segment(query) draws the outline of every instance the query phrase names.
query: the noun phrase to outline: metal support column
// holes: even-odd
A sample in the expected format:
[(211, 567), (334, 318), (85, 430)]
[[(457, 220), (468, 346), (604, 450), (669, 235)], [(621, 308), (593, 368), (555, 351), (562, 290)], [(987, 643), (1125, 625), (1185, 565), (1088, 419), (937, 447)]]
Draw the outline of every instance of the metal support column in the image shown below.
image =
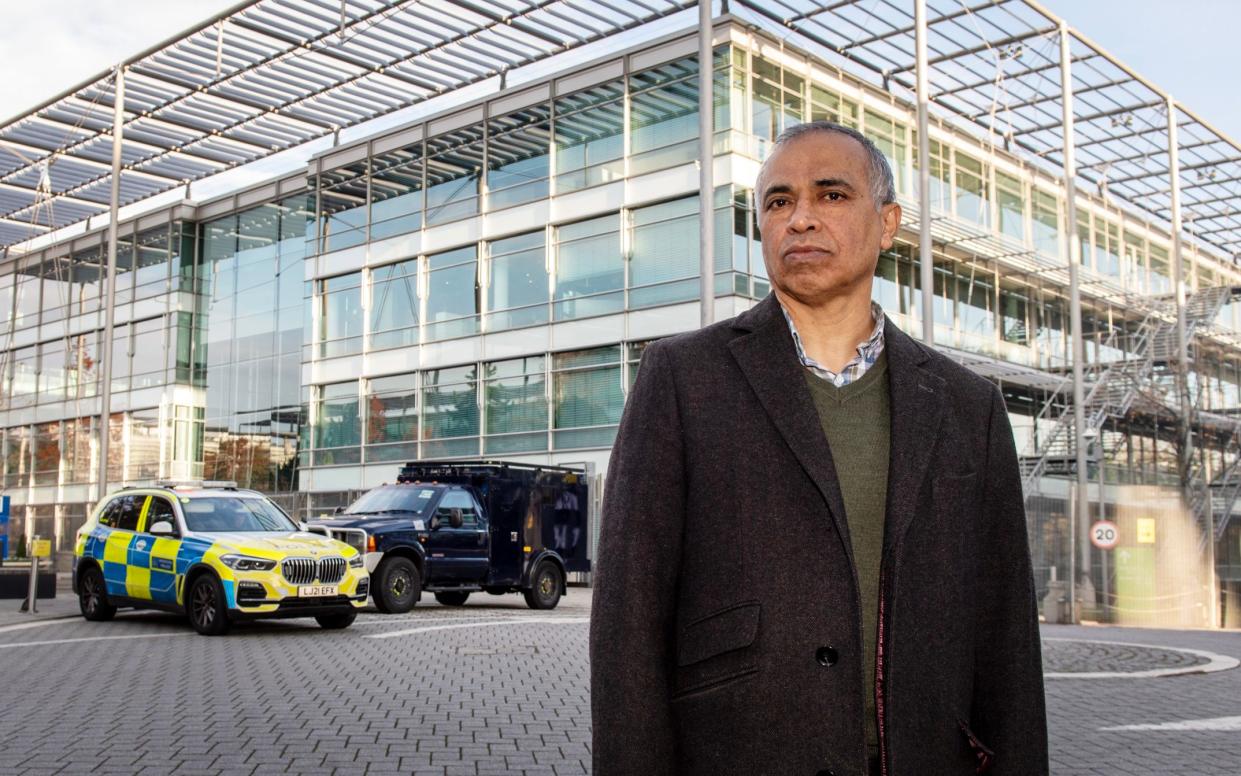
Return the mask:
[(916, 79), (919, 186), (919, 249), (922, 317), (922, 340), (929, 345), (934, 344), (933, 283), (933, 249), (931, 235), (930, 171), (929, 114), (929, 100), (926, 9), (926, 0), (915, 0)]
[(124, 67), (117, 66), (115, 78), (115, 92), (110, 200), (110, 218), (108, 232), (108, 252), (106, 276), (105, 321), (100, 395), (101, 399), (99, 430), (99, 465), (97, 498), (102, 499), (107, 492), (108, 474), (108, 445), (109, 439), (113, 344), (115, 309), (115, 283), (118, 237), (118, 217), (122, 159), (122, 138), (124, 115)]
[(698, 39), (699, 83), (699, 126), (700, 196), (700, 321), (703, 328), (715, 321), (714, 264), (713, 228), (714, 224), (713, 141), (713, 47), (712, 0), (699, 0), (699, 35)]
[(1068, 586), (1070, 622), (1078, 622), (1076, 595), (1078, 521), (1088, 520), (1088, 478), (1084, 404), (1085, 398), (1083, 370), (1084, 354), (1079, 273), (1081, 257), (1081, 249), (1077, 234), (1076, 211), (1076, 177), (1073, 91), (1071, 71), (1071, 39), (1066, 22), (1060, 21), (1060, 66), (1063, 118), (1063, 146), (1066, 213), (1065, 228), (1070, 284), (1070, 309), (1072, 348), (1072, 382), (1077, 483), (1074, 509), (1070, 507), (1070, 564)]

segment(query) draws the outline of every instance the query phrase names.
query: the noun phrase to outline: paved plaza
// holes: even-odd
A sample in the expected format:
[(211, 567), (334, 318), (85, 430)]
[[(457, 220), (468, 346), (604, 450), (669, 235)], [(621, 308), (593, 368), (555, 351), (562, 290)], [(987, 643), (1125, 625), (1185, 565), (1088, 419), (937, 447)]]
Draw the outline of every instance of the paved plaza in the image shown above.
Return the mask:
[[(15, 614), (16, 601), (0, 601), (0, 774), (368, 774), (583, 774), (591, 771), (587, 644), (590, 590), (574, 588), (554, 612), (531, 612), (518, 596), (474, 596), (462, 609), (423, 603), (407, 616), (361, 615), (352, 628), (341, 632), (322, 631), (309, 619), (238, 625), (227, 638), (200, 638), (179, 618), (157, 613), (122, 613), (111, 623), (89, 623), (71, 615), (76, 605), (69, 594), (42, 603), (39, 618)], [(1234, 632), (1169, 631), (1045, 625), (1044, 632), (1053, 773), (1058, 776), (1115, 775), (1208, 776), (1241, 774), (1241, 669), (1233, 668), (1241, 654), (1241, 634)]]

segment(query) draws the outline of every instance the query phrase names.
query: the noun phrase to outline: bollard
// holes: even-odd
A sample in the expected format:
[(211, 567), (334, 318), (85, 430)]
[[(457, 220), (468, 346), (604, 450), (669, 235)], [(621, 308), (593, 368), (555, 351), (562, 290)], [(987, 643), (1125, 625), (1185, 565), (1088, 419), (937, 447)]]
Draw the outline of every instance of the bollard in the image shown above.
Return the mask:
[[(28, 593), (29, 613), (33, 614), (37, 614), (37, 589), (38, 559), (35, 555), (33, 550), (28, 552), (31, 565), (30, 569), (29, 586)], [(38, 541), (39, 536), (34, 534), (30, 546), (33, 547), (33, 542)]]

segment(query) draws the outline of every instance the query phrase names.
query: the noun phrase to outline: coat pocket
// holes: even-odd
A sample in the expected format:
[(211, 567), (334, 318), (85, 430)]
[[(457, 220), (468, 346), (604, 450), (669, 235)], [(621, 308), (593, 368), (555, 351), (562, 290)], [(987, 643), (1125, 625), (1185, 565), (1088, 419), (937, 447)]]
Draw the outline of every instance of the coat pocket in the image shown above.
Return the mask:
[(682, 627), (679, 633), (677, 647), (677, 668), (674, 698), (696, 691), (725, 685), (757, 671), (757, 656), (747, 649), (756, 641), (760, 619), (760, 604), (756, 601), (747, 601), (731, 605), (694, 620)]
[(995, 753), (980, 741), (964, 720), (958, 720), (958, 726), (965, 738), (975, 759), (975, 774), (983, 774), (989, 771), (994, 764)]

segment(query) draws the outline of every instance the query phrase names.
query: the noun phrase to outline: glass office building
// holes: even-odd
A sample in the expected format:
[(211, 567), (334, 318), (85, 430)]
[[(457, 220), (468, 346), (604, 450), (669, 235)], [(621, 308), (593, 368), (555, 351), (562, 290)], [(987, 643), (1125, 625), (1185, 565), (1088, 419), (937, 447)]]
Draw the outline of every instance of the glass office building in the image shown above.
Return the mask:
[[(1137, 300), (1167, 298), (1174, 286), (1170, 227), (1095, 191), (1077, 191), (1076, 234), (1066, 235), (1065, 186), (1052, 172), (971, 129), (937, 121), (929, 127), (930, 158), (919, 160), (913, 105), (750, 26), (725, 20), (716, 27), (713, 67), (714, 210), (700, 213), (698, 191), (698, 57), (694, 32), (639, 45), (487, 97), (460, 101), (418, 121), (316, 154), (303, 171), (204, 202), (184, 202), (121, 224), (115, 334), (110, 348), (103, 342), (100, 292), (106, 233), (99, 230), (10, 259), (0, 273), (3, 372), (0, 419), (4, 487), (13, 504), (13, 534), (42, 533), (65, 553), (95, 497), (98, 434), (107, 431), (111, 486), (168, 477), (228, 480), (272, 494), (299, 517), (320, 514), (393, 477), (404, 460), (482, 457), (593, 466), (602, 479), (626, 397), (648, 342), (698, 327), (700, 218), (712, 219), (717, 319), (738, 314), (769, 293), (754, 215), (754, 177), (776, 134), (792, 124), (824, 118), (861, 129), (889, 157), (908, 222), (925, 194), (933, 211), (935, 345), (1002, 385), (1021, 452), (1032, 462), (1061, 415), (1053, 409), (1071, 363), (1067, 274), (1069, 240), (1080, 246), (1083, 332), (1091, 370), (1122, 361), (1154, 308)], [(1126, 414), (1103, 421), (1091, 475), (1101, 486), (1178, 484), (1177, 421), (1156, 402), (1137, 400)], [(1229, 298), (1214, 307), (1195, 339), (1191, 389), (1203, 417), (1226, 416), (1241, 404), (1241, 311)], [(1039, 586), (1069, 568), (1069, 479), (1045, 463), (1027, 503)], [(918, 229), (906, 227), (877, 265), (873, 296), (898, 326), (922, 338)], [(1183, 251), (1187, 293), (1241, 285), (1241, 274), (1229, 259), (1196, 245)], [(1231, 426), (1203, 424), (1194, 450), (1198, 465), (1228, 471), (1237, 458)], [(1221, 579), (1241, 579), (1241, 547), (1234, 525), (1218, 543)], [(112, 358), (112, 415), (100, 429), (100, 363)], [(920, 165), (929, 164), (930, 191), (918, 191)], [(1084, 567), (1105, 587), (1097, 553)]]

